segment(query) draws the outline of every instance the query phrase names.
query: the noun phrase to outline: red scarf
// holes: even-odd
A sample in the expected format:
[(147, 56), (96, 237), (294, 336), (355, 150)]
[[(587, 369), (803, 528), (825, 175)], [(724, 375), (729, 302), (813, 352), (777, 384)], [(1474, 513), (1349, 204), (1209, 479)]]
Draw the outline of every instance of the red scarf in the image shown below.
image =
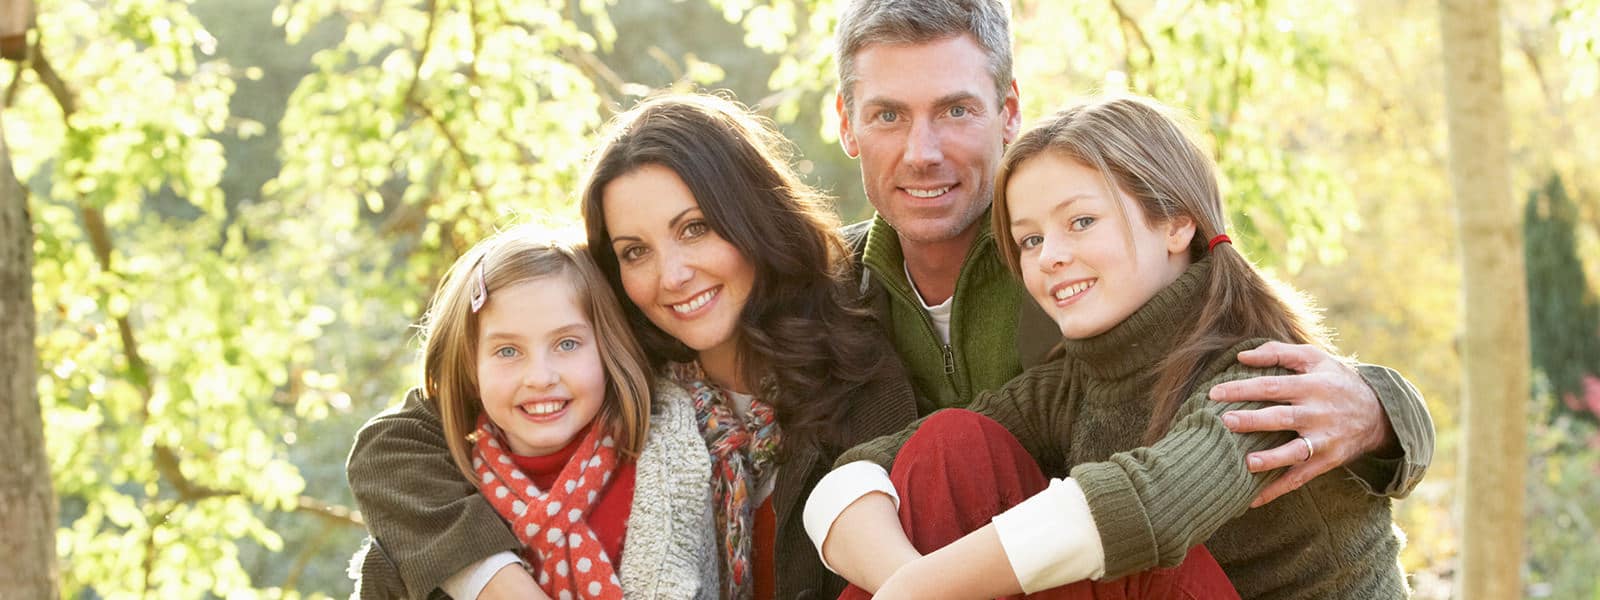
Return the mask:
[(619, 466), (614, 439), (600, 432), (600, 427), (591, 428), (548, 492), (539, 490), (515, 464), (506, 449), (500, 430), (480, 414), (475, 444), (473, 464), (480, 492), (512, 526), (512, 531), (526, 547), (524, 558), (536, 565), (537, 581), (543, 591), (552, 598), (585, 598), (609, 600), (622, 600), (623, 595), (614, 565), (587, 522), (588, 516), (597, 503), (601, 492)]

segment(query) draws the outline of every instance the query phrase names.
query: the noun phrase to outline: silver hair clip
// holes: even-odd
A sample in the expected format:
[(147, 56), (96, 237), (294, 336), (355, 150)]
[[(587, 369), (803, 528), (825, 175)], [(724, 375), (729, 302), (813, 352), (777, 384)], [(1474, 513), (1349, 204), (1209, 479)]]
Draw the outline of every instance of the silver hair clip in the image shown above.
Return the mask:
[(470, 305), (472, 313), (478, 313), (486, 303), (489, 294), (487, 289), (485, 275), (481, 257), (475, 267), (476, 275), (470, 299)]

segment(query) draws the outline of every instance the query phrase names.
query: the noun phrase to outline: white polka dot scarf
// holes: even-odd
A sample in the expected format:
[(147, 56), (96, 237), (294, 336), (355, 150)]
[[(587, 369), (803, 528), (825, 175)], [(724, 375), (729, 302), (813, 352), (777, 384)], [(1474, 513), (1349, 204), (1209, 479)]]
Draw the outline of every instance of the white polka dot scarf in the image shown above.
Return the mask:
[(617, 468), (618, 458), (613, 438), (602, 433), (602, 427), (593, 427), (558, 476), (551, 490), (541, 491), (516, 466), (507, 452), (499, 429), (480, 414), (474, 452), (473, 467), (477, 474), (479, 490), (511, 525), (514, 533), (527, 548), (524, 558), (536, 566), (533, 571), (542, 590), (554, 600), (594, 599), (621, 600), (623, 595), (615, 568), (587, 522), (587, 517), (598, 501), (600, 493)]

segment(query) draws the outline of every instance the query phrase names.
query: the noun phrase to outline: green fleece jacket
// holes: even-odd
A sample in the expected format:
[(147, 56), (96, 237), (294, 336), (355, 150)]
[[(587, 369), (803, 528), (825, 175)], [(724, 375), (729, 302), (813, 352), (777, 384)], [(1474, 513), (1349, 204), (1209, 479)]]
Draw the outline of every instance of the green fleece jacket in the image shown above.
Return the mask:
[[(993, 393), (981, 394), (968, 408), (996, 420), (1014, 434), (1049, 477), (1073, 477), (1083, 489), (1105, 550), (1106, 579), (1177, 564), (1193, 545), (1205, 543), (1244, 598), (1396, 598), (1409, 594), (1397, 558), (1401, 543), (1392, 523), (1389, 498), (1370, 493), (1369, 483), (1343, 469), (1324, 474), (1298, 490), (1260, 508), (1249, 509), (1249, 503), (1278, 473), (1249, 474), (1243, 457), (1250, 452), (1275, 447), (1293, 438), (1290, 432), (1233, 434), (1220, 421), (1223, 413), (1262, 405), (1217, 403), (1206, 398), (1209, 388), (1218, 383), (1280, 372), (1251, 368), (1236, 362), (1235, 353), (1266, 341), (1249, 340), (1222, 351), (1201, 370), (1200, 384), (1182, 406), (1167, 436), (1149, 447), (1139, 447), (1153, 407), (1149, 396), (1159, 363), (1197, 312), (1197, 294), (1210, 265), (1203, 259), (1124, 322), (1095, 338), (1065, 341), (1065, 357), (1029, 371)], [(868, 459), (890, 469), (896, 453), (920, 422), (899, 433), (873, 441), (846, 452), (836, 464)]]
[(904, 259), (896, 231), (881, 216), (846, 228), (843, 233), (855, 249), (862, 270), (860, 290), (880, 320), (910, 374), (917, 395), (919, 414), (925, 415), (939, 409), (964, 406), (979, 392), (998, 388), (1028, 367), (1038, 364), (1061, 337), (1054, 323), (1042, 312), (1005, 268), (990, 228), (981, 228), (963, 263), (954, 295), (950, 327), (951, 344), (943, 344), (905, 275)]

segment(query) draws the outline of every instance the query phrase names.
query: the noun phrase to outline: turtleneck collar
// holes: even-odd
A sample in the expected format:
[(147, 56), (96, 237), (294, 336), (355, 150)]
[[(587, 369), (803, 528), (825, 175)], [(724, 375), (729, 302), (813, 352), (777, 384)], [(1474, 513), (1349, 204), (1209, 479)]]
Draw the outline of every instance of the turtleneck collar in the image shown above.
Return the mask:
[(1063, 341), (1065, 357), (1078, 361), (1093, 378), (1105, 380), (1119, 379), (1153, 366), (1168, 355), (1188, 331), (1201, 307), (1200, 297), (1208, 280), (1211, 261), (1209, 255), (1190, 265), (1172, 284), (1163, 289), (1125, 320), (1103, 333), (1089, 338)]
[(526, 475), (542, 490), (548, 490), (567, 463), (575, 453), (580, 443), (587, 437), (589, 431), (593, 426), (592, 422), (574, 435), (566, 446), (550, 454), (539, 456), (527, 456), (511, 453), (511, 458), (518, 468)]

